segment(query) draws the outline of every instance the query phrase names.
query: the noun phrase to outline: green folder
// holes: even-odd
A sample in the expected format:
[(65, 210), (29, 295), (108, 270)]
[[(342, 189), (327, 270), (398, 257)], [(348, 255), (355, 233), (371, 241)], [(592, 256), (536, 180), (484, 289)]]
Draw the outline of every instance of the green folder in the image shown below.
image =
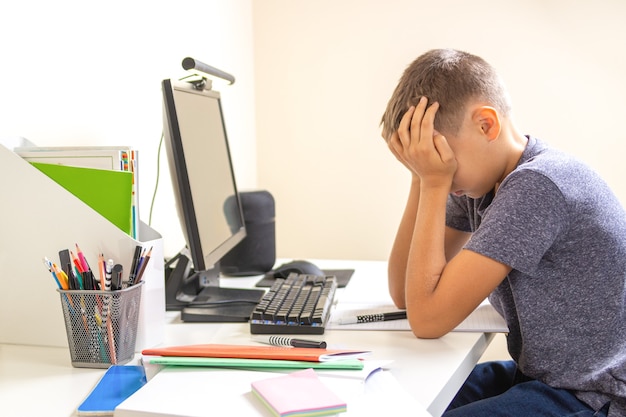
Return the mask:
[(71, 193), (80, 199), (130, 236), (132, 229), (132, 172), (87, 168), (32, 162), (31, 164)]
[(194, 357), (144, 357), (144, 360), (152, 364), (203, 367), (238, 368), (290, 369), (306, 369), (310, 368), (319, 369), (334, 369), (357, 370), (362, 370), (364, 366), (363, 362), (357, 359), (351, 359), (323, 362), (298, 361), (284, 360), (258, 359), (220, 358)]

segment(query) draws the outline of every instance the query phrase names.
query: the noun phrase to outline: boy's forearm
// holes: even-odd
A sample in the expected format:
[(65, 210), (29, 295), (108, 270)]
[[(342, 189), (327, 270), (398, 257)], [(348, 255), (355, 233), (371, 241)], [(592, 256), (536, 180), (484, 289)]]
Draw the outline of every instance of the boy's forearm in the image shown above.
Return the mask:
[(420, 178), (414, 175), (411, 185), (408, 199), (392, 248), (389, 258), (388, 267), (388, 281), (389, 291), (393, 301), (400, 308), (406, 308), (405, 292), (407, 264), (415, 226), (415, 222), (420, 196)]
[(447, 263), (445, 249), (445, 213), (448, 190), (444, 187), (436, 187), (434, 188), (421, 189), (421, 200), (418, 209), (407, 262), (405, 289), (407, 296), (407, 306), (411, 327), (424, 317), (424, 309), (430, 296), (434, 293), (440, 278)]

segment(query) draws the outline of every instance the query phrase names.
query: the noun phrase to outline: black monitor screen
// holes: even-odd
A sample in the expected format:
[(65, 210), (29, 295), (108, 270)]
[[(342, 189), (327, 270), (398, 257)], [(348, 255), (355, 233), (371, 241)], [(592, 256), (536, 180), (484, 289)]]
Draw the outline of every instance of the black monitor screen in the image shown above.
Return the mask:
[(211, 90), (198, 90), (188, 83), (173, 83), (166, 79), (163, 84), (165, 111), (165, 140), (179, 215), (194, 267), (197, 271), (212, 268), (231, 249), (245, 237), (245, 227), (232, 166), (230, 152), (223, 120), (219, 93)]

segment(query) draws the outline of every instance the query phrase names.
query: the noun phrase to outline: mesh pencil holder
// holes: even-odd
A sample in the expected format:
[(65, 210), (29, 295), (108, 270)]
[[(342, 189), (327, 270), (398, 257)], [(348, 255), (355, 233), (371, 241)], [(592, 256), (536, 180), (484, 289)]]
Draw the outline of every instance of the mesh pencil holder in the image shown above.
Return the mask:
[(60, 295), (72, 365), (76, 367), (99, 368), (107, 368), (113, 364), (123, 364), (130, 361), (134, 356), (143, 281), (126, 289), (113, 291), (83, 290), (65, 290), (57, 289)]

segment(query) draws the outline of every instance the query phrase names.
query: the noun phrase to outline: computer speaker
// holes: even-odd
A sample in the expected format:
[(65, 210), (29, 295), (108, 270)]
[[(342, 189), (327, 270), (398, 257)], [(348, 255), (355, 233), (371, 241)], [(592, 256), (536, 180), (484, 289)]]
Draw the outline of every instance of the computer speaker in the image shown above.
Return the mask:
[(273, 196), (267, 191), (262, 190), (258, 191), (241, 192), (240, 197), (246, 231), (246, 237), (220, 260), (220, 270), (222, 274), (232, 276), (243, 276), (262, 275), (271, 270), (276, 262), (275, 221), (275, 202)]

